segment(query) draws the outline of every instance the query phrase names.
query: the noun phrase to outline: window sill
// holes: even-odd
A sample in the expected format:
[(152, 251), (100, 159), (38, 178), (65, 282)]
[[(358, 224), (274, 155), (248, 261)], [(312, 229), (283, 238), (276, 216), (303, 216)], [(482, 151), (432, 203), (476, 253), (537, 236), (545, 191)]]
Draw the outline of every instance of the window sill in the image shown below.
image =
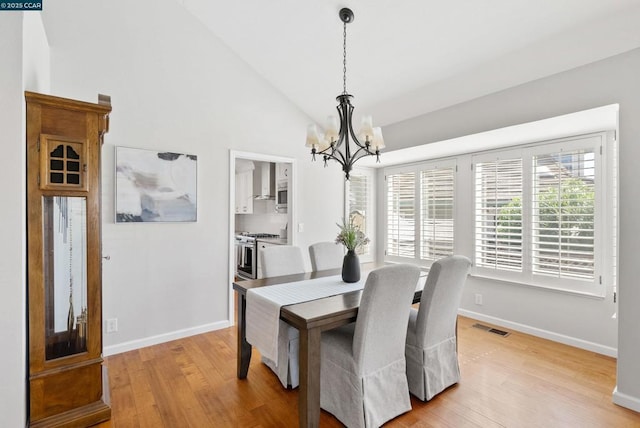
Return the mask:
[(599, 300), (603, 300), (606, 298), (606, 294), (603, 289), (602, 293), (580, 291), (537, 283), (532, 283), (510, 279), (501, 278), (479, 273), (472, 273), (468, 276), (483, 280), (488, 280), (512, 286), (513, 285), (522, 286), (539, 290), (575, 296)]

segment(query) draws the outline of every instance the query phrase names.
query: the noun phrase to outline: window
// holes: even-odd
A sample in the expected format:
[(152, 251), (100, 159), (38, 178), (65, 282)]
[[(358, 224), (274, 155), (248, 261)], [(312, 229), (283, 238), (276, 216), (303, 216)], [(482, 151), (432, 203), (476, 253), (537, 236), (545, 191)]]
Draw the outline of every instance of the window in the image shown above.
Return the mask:
[(455, 166), (454, 162), (440, 162), (436, 163), (428, 163), (393, 170), (386, 175), (386, 259), (393, 261), (408, 261), (425, 264), (454, 253), (454, 188)]
[(522, 212), (523, 170), (522, 159), (518, 158), (489, 160), (476, 163), (475, 200), (475, 242), (476, 266), (513, 271), (522, 271)]
[(359, 248), (357, 252), (360, 257), (361, 261), (373, 261), (374, 257), (372, 243), (374, 240), (375, 228), (373, 195), (374, 171), (363, 168), (353, 169), (350, 175), (350, 180), (346, 181), (345, 188), (345, 221), (351, 221), (359, 227), (371, 241), (370, 243)]
[(453, 240), (454, 222), (453, 214), (454, 190), (454, 167), (447, 167), (421, 171), (421, 229), (421, 260), (435, 260), (453, 254), (454, 244)]
[(600, 132), (477, 153), (465, 153), (452, 158), (390, 167), (384, 169), (384, 186), (380, 193), (383, 198), (384, 260), (390, 262), (407, 262), (429, 266), (431, 262), (454, 253), (466, 255), (473, 260), (472, 274), (502, 281), (600, 297), (604, 296), (608, 288), (615, 289), (617, 226), (617, 150), (613, 132)]
[(512, 150), (473, 156), (474, 179), (475, 273), (482, 275), (588, 294), (605, 295), (601, 276), (605, 258), (611, 251), (603, 249), (602, 243), (609, 242), (613, 245), (613, 234), (604, 232), (603, 185), (604, 175), (602, 157), (605, 133)]
[(391, 256), (411, 258), (415, 258), (415, 217), (417, 211), (415, 207), (415, 172), (388, 175), (386, 178), (387, 190), (387, 230), (386, 255)]
[(595, 248), (594, 234), (595, 216), (595, 153), (591, 150), (580, 150), (567, 153), (552, 153), (533, 156), (533, 190), (531, 235), (532, 233), (532, 270), (534, 274), (546, 275), (561, 278), (572, 278), (593, 281)]

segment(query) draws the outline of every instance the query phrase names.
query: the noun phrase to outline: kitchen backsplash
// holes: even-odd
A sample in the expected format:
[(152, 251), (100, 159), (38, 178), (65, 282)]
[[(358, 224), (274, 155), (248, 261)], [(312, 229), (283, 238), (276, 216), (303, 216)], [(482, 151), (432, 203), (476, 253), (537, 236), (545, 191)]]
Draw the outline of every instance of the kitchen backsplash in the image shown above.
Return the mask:
[(280, 232), (285, 226), (287, 222), (287, 214), (275, 212), (274, 201), (270, 200), (263, 201), (259, 200), (254, 200), (254, 214), (235, 214), (235, 229), (239, 232), (241, 231), (253, 233), (267, 233), (280, 234)]

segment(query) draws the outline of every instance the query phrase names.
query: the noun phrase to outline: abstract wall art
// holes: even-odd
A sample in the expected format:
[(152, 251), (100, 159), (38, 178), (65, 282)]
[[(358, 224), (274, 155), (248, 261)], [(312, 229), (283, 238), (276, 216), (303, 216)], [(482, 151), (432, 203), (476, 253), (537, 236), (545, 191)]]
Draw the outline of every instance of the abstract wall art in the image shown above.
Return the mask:
[(170, 152), (164, 152), (124, 147), (116, 147), (116, 195), (115, 199), (116, 223), (141, 222), (197, 222), (197, 156)]

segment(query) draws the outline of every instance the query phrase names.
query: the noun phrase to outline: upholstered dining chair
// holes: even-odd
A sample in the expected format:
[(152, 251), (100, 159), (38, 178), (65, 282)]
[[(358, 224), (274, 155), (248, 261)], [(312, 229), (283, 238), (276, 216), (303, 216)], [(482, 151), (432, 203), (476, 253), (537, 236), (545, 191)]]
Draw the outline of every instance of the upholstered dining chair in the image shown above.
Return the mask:
[(309, 253), (311, 262), (312, 270), (315, 271), (338, 268), (342, 267), (344, 256), (344, 250), (342, 245), (337, 244), (334, 242), (319, 242), (309, 246)]
[[(262, 362), (270, 368), (277, 376), (283, 386), (294, 388), (299, 385), (299, 333), (297, 329), (281, 320), (279, 321), (278, 352), (277, 363), (270, 359), (262, 357)], [(262, 272), (264, 277), (270, 277), (302, 273), (306, 271), (301, 248), (296, 246), (274, 245), (266, 248), (260, 252)]]
[(371, 271), (364, 286), (356, 322), (322, 333), (321, 344), (321, 408), (331, 413), (349, 428), (378, 427), (387, 421), (411, 409), (410, 400), (406, 376), (404, 351), (407, 323), (412, 300), (419, 277), (419, 267), (407, 264), (399, 264), (384, 267)]
[(448, 387), (458, 382), (460, 378), (457, 350), (457, 336), (456, 332), (457, 314), (465, 281), (472, 262), (464, 256), (455, 255), (440, 259), (432, 264), (422, 293), (418, 311), (411, 307), (406, 343), (407, 378), (410, 392), (422, 401), (427, 401)]
[(264, 277), (270, 277), (294, 274), (305, 272), (305, 268), (302, 250), (298, 246), (280, 245), (273, 245), (260, 250), (262, 272)]

